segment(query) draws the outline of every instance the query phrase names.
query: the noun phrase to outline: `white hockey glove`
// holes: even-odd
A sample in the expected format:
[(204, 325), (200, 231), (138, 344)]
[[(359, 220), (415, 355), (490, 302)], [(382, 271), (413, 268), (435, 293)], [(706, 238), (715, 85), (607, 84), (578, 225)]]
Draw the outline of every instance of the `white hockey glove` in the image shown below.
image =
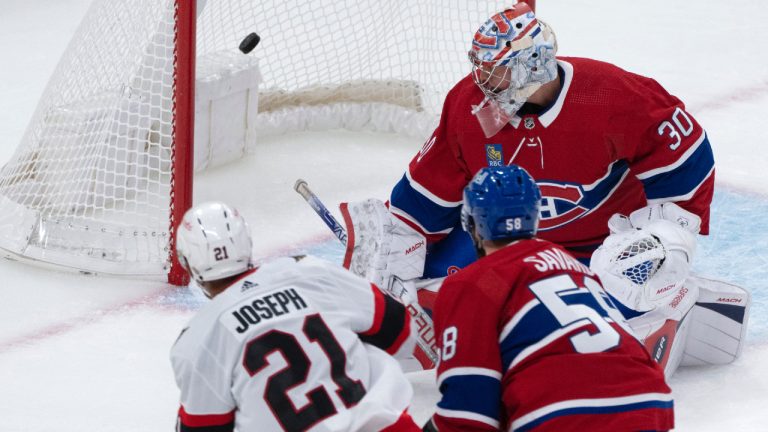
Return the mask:
[[(638, 209), (629, 216), (615, 215), (609, 220), (610, 235), (593, 255), (591, 267), (600, 277), (606, 290), (627, 307), (643, 313), (626, 321), (630, 328), (646, 347), (651, 355), (663, 368), (666, 376), (670, 377), (679, 365), (729, 364), (740, 355), (744, 343), (751, 300), (750, 293), (743, 288), (721, 281), (704, 278), (690, 273), (690, 267), (700, 226), (700, 218), (671, 202)], [(645, 285), (635, 283), (645, 279)]]
[(639, 312), (647, 312), (658, 309), (666, 318), (680, 319), (695, 301), (697, 295), (685, 295), (685, 299), (690, 299), (690, 305), (686, 306), (675, 300), (680, 293), (689, 274), (696, 245), (695, 234), (680, 227), (677, 223), (662, 219), (657, 219), (644, 224), (643, 228), (617, 232), (607, 237), (604, 242), (592, 255), (591, 267), (599, 276), (606, 290), (626, 307)]
[(406, 304), (416, 300), (416, 286), (403, 282), (418, 278), (423, 275), (426, 252), (426, 240), (424, 236), (411, 228), (392, 214), (381, 200), (369, 199), (361, 202), (341, 203), (340, 209), (345, 221), (348, 236), (347, 247), (344, 259), (344, 266), (354, 273), (372, 282), (403, 300)]
[(656, 362), (660, 364), (668, 377), (676, 370), (682, 359), (691, 316), (690, 312), (698, 297), (698, 285), (690, 283), (690, 269), (696, 243), (695, 234), (666, 219), (656, 219), (646, 222), (642, 228), (617, 232), (607, 237), (603, 244), (592, 256), (591, 267), (599, 276), (605, 290), (626, 307), (640, 313), (626, 321), (634, 334), (644, 345)]
[(684, 209), (672, 202), (650, 205), (634, 211), (628, 216), (619, 214), (615, 214), (609, 219), (608, 224), (609, 229), (612, 234), (633, 229), (642, 228), (653, 221), (660, 220), (666, 220), (674, 223), (691, 233), (698, 234), (700, 230), (701, 221), (700, 217)]
[(629, 216), (614, 214), (607, 223), (611, 233), (592, 256), (591, 267), (600, 277), (607, 291), (627, 307), (639, 312), (645, 312), (668, 306), (667, 301), (679, 293), (685, 280), (689, 275), (696, 246), (696, 235), (699, 231), (701, 222), (699, 217), (671, 202), (648, 206), (634, 211)]

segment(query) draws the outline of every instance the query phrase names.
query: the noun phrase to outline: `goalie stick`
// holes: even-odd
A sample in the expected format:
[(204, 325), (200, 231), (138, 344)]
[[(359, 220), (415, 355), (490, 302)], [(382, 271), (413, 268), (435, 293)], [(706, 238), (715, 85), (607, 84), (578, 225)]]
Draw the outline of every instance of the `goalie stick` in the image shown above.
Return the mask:
[[(405, 303), (409, 314), (411, 315), (412, 321), (418, 328), (416, 342), (428, 359), (434, 366), (438, 361), (438, 355), (435, 345), (436, 341), (433, 326), (432, 319), (416, 301), (406, 302), (402, 296), (397, 296)], [(347, 245), (347, 235), (345, 229), (331, 213), (318, 197), (310, 190), (306, 181), (302, 179), (298, 179), (294, 186), (295, 191), (300, 194), (320, 217), (343, 245)], [(391, 294), (396, 295), (393, 291), (389, 291)], [(423, 358), (419, 361), (424, 364)]]
[(298, 179), (294, 186), (295, 191), (299, 193), (309, 204), (331, 230), (342, 244), (346, 246), (347, 242), (347, 236), (345, 228), (340, 224), (327, 208), (309, 188), (307, 182), (301, 179)]

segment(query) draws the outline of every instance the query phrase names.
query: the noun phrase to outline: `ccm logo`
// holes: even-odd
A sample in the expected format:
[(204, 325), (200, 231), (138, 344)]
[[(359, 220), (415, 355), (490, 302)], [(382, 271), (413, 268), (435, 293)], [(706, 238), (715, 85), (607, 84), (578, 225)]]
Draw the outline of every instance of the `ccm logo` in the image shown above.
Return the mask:
[(742, 299), (740, 298), (718, 298), (717, 300), (718, 302), (735, 303), (741, 303)]
[(421, 241), (417, 243), (406, 249), (405, 254), (406, 255), (407, 255), (415, 251), (420, 248), (424, 245), (424, 241)]

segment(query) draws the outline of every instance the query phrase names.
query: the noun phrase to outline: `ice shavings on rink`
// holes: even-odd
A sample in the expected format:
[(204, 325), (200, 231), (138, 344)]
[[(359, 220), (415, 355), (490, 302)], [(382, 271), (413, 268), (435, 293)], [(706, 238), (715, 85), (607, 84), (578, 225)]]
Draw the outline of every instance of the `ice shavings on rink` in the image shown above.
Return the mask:
[(174, 307), (183, 311), (193, 312), (197, 310), (209, 300), (204, 296), (200, 290), (191, 286), (189, 287), (176, 287), (168, 292), (168, 293), (159, 297), (157, 305)]

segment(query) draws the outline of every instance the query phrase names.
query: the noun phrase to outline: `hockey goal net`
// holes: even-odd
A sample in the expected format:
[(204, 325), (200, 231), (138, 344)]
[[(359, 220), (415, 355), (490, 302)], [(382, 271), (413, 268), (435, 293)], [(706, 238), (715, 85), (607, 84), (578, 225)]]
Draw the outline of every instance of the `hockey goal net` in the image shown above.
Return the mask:
[[(192, 172), (236, 158), (257, 144), (257, 137), (299, 129), (362, 128), (426, 136), (436, 123), (445, 94), (468, 70), (466, 55), (470, 35), (486, 18), (509, 2), (480, 0), (357, 0), (353, 1), (243, 0), (94, 0), (54, 73), (18, 148), (0, 172), (0, 247), (6, 255), (93, 273), (167, 277), (171, 283), (184, 283), (184, 276), (173, 258), (173, 227), (191, 203)], [(262, 40), (249, 55), (237, 50), (242, 39), (254, 31)]]

